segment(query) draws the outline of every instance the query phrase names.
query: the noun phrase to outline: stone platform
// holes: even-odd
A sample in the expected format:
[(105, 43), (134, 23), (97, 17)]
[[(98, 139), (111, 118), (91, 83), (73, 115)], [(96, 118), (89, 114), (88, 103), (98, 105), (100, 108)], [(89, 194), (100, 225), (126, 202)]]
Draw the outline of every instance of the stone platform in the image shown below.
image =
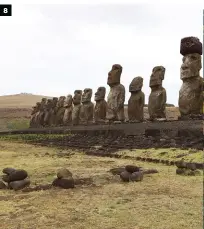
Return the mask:
[(63, 146), (73, 148), (90, 148), (96, 145), (113, 149), (136, 148), (150, 148), (157, 147), (162, 148), (169, 147), (190, 148), (203, 149), (203, 124), (202, 120), (192, 120), (190, 121), (178, 121), (156, 122), (130, 123), (103, 125), (95, 125), (81, 126), (83, 125), (61, 127), (30, 129), (0, 132), (0, 135), (17, 134), (70, 134), (64, 136), (61, 140), (49, 137), (49, 139), (41, 140), (40, 142), (45, 145), (54, 144), (52, 145)]

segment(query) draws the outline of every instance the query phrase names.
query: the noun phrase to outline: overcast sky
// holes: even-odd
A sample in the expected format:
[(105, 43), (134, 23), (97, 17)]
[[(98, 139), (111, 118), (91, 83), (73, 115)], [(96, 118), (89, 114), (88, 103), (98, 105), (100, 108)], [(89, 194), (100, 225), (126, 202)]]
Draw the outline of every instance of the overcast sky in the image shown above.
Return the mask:
[(128, 88), (132, 79), (137, 76), (142, 76), (144, 80), (144, 89), (146, 104), (150, 93), (149, 80), (153, 66), (162, 65), (166, 68), (165, 78), (163, 84), (167, 91), (167, 102), (177, 104), (179, 90), (182, 83), (180, 79), (180, 67), (183, 59), (180, 53), (180, 39), (186, 36), (195, 36), (203, 41), (203, 5), (161, 5), (135, 4), (117, 5), (113, 4), (99, 5), (71, 5), (23, 5), (13, 6), (13, 17), (0, 17), (1, 34), (0, 39), (0, 70), (1, 78), (0, 95), (13, 94), (24, 92), (52, 96), (67, 95), (77, 89), (92, 88), (94, 93), (99, 86), (106, 86), (108, 95), (107, 75), (113, 64), (121, 64), (123, 68), (121, 83), (126, 87), (126, 103), (130, 95)]

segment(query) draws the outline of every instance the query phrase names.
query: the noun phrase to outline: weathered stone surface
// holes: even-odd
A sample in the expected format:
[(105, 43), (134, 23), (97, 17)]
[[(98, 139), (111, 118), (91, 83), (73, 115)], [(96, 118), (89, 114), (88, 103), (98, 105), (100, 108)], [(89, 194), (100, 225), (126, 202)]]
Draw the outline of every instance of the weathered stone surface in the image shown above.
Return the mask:
[(202, 44), (197, 37), (192, 37), (193, 36), (189, 37), (186, 37), (181, 39), (180, 50), (180, 54), (184, 55), (183, 56), (194, 53), (199, 53), (197, 54), (202, 55)]
[(199, 73), (202, 67), (201, 61), (201, 57), (198, 53), (194, 53), (192, 54), (188, 54), (183, 57), (183, 63), (181, 66), (180, 73), (180, 77), (183, 82), (179, 92), (179, 100), (178, 102), (179, 106), (179, 110), (181, 114), (181, 117), (183, 117), (191, 115), (201, 115), (203, 112), (202, 107), (203, 109), (203, 80)]
[(196, 164), (194, 163), (188, 162), (190, 163), (186, 163), (186, 168), (192, 170), (196, 170)]
[(125, 182), (129, 182), (130, 180), (131, 173), (130, 173), (126, 171), (125, 171), (121, 173), (120, 176), (121, 180)]
[(95, 92), (95, 98), (94, 98), (96, 102), (94, 109), (94, 119), (95, 123), (101, 123), (105, 122), (106, 118), (107, 106), (107, 102), (105, 100), (106, 88), (104, 87), (100, 87), (97, 90), (96, 94)]
[(58, 101), (57, 103), (56, 110), (55, 125), (57, 126), (59, 126), (63, 125), (63, 121), (65, 109), (64, 105), (65, 97), (66, 96), (60, 96)]
[(57, 97), (53, 97), (52, 100), (52, 104), (50, 112), (49, 125), (50, 126), (54, 126), (55, 124), (56, 115), (57, 109), (58, 98)]
[(44, 123), (44, 126), (51, 126), (50, 120), (51, 120), (52, 111), (53, 101), (52, 99), (48, 99), (45, 107)]
[(59, 179), (62, 178), (72, 178), (72, 174), (69, 170), (65, 168), (62, 168), (57, 171), (57, 176)]
[(65, 110), (63, 119), (63, 123), (64, 125), (68, 125), (72, 123), (72, 113), (73, 107), (72, 103), (73, 99), (72, 100), (72, 95), (68, 95), (66, 99), (64, 104)]
[(112, 67), (111, 71), (108, 74), (108, 78), (107, 83), (110, 87), (110, 91), (107, 100), (107, 114), (106, 116), (107, 120), (112, 121), (124, 121), (125, 117), (124, 115), (124, 111), (125, 91), (125, 87), (121, 84), (120, 83), (120, 79), (122, 72), (122, 66), (118, 64), (114, 64)]
[(75, 125), (79, 124), (79, 118), (81, 106), (81, 102), (82, 90), (75, 90), (74, 93), (73, 100), (73, 104), (74, 106), (72, 112), (72, 124)]
[(92, 93), (92, 89), (88, 88), (85, 88), (82, 95), (82, 104), (80, 110), (79, 119), (80, 117), (80, 123), (83, 124), (93, 123), (94, 104), (91, 101)]
[(74, 179), (73, 178), (65, 179), (67, 178), (63, 178), (59, 179), (57, 178), (53, 181), (52, 185), (55, 187), (59, 187), (64, 189), (68, 189), (73, 188), (75, 187), (74, 183)]
[(44, 126), (44, 119), (46, 110), (46, 106), (47, 100), (46, 98), (42, 98), (40, 105), (40, 108), (39, 113), (37, 118), (38, 120), (38, 125), (40, 126)]
[(177, 168), (176, 170), (176, 174), (180, 175), (184, 175), (185, 173), (185, 169), (183, 168)]
[(8, 175), (10, 176), (8, 176), (9, 182), (15, 181), (22, 180), (24, 180), (26, 177), (27, 179), (28, 174), (25, 170), (17, 170), (15, 171)]
[(139, 171), (137, 172), (135, 172), (130, 175), (130, 180), (132, 181), (136, 181), (136, 182), (144, 180), (143, 179), (143, 172)]
[(175, 164), (177, 167), (183, 169), (181, 168), (186, 168), (186, 162), (183, 160), (179, 160), (181, 161), (176, 161)]
[(131, 95), (128, 101), (128, 117), (129, 121), (133, 122), (138, 121), (143, 121), (144, 117), (144, 112), (145, 96), (143, 92), (141, 91), (143, 84), (143, 78), (141, 77), (135, 77), (132, 81), (129, 87), (129, 91), (131, 94)]
[(35, 106), (32, 107), (32, 109), (30, 121), (30, 127), (38, 127), (39, 123), (38, 125), (38, 115), (39, 117), (41, 103), (39, 102), (37, 102)]
[(0, 180), (0, 189), (7, 189), (7, 187), (5, 183), (4, 182)]
[(126, 165), (125, 168), (126, 171), (130, 173), (132, 173), (140, 171), (140, 167), (133, 165)]
[(15, 171), (16, 171), (16, 169), (8, 167), (5, 168), (1, 171), (5, 174), (9, 175)]
[(150, 84), (151, 92), (149, 97), (148, 106), (149, 115), (151, 120), (153, 120), (161, 118), (166, 118), (166, 110), (165, 112), (166, 106), (166, 99), (167, 101), (166, 91), (162, 86), (162, 80), (164, 79), (165, 69), (163, 66), (157, 66), (153, 68), (152, 73), (150, 79)]
[(9, 188), (15, 190), (15, 191), (20, 190), (24, 188), (29, 186), (31, 182), (29, 181), (31, 180), (25, 179), (27, 180), (22, 180), (14, 181), (9, 183)]

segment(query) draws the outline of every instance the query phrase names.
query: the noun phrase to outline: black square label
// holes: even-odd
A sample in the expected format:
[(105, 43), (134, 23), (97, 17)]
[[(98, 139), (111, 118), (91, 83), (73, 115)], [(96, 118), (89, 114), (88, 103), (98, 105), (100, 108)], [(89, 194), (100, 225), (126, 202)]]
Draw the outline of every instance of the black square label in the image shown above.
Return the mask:
[(0, 4), (0, 16), (12, 16), (12, 6), (10, 3), (9, 5), (7, 4), (8, 5), (4, 4), (6, 5)]

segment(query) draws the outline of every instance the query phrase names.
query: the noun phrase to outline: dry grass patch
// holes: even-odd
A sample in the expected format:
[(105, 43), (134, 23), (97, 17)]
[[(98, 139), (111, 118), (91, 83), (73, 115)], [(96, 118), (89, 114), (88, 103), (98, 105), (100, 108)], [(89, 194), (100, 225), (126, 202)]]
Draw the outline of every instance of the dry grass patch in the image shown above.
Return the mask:
[(0, 211), (0, 229), (15, 229), (13, 228), (29, 229), (35, 228), (42, 229), (54, 229), (58, 228), (63, 229), (138, 229), (198, 229), (202, 229), (202, 176), (190, 177), (186, 177), (175, 175), (176, 167), (171, 167), (140, 162), (133, 162), (146, 168), (155, 168), (159, 170), (159, 174), (146, 175), (142, 183), (122, 183), (118, 177), (111, 174), (107, 171), (112, 168), (134, 163), (127, 159), (120, 159), (92, 157), (79, 152), (76, 152), (65, 158), (56, 156), (57, 149), (53, 148), (39, 147), (18, 143), (12, 143), (0, 141), (0, 169), (9, 166), (26, 169), (29, 173), (32, 184), (45, 184), (52, 181), (58, 168), (65, 166), (72, 171), (75, 177), (93, 177), (94, 186), (79, 186), (72, 190), (52, 189), (45, 191), (41, 191), (26, 193), (21, 191), (15, 192), (11, 190), (0, 191), (0, 201), (1, 206)]

